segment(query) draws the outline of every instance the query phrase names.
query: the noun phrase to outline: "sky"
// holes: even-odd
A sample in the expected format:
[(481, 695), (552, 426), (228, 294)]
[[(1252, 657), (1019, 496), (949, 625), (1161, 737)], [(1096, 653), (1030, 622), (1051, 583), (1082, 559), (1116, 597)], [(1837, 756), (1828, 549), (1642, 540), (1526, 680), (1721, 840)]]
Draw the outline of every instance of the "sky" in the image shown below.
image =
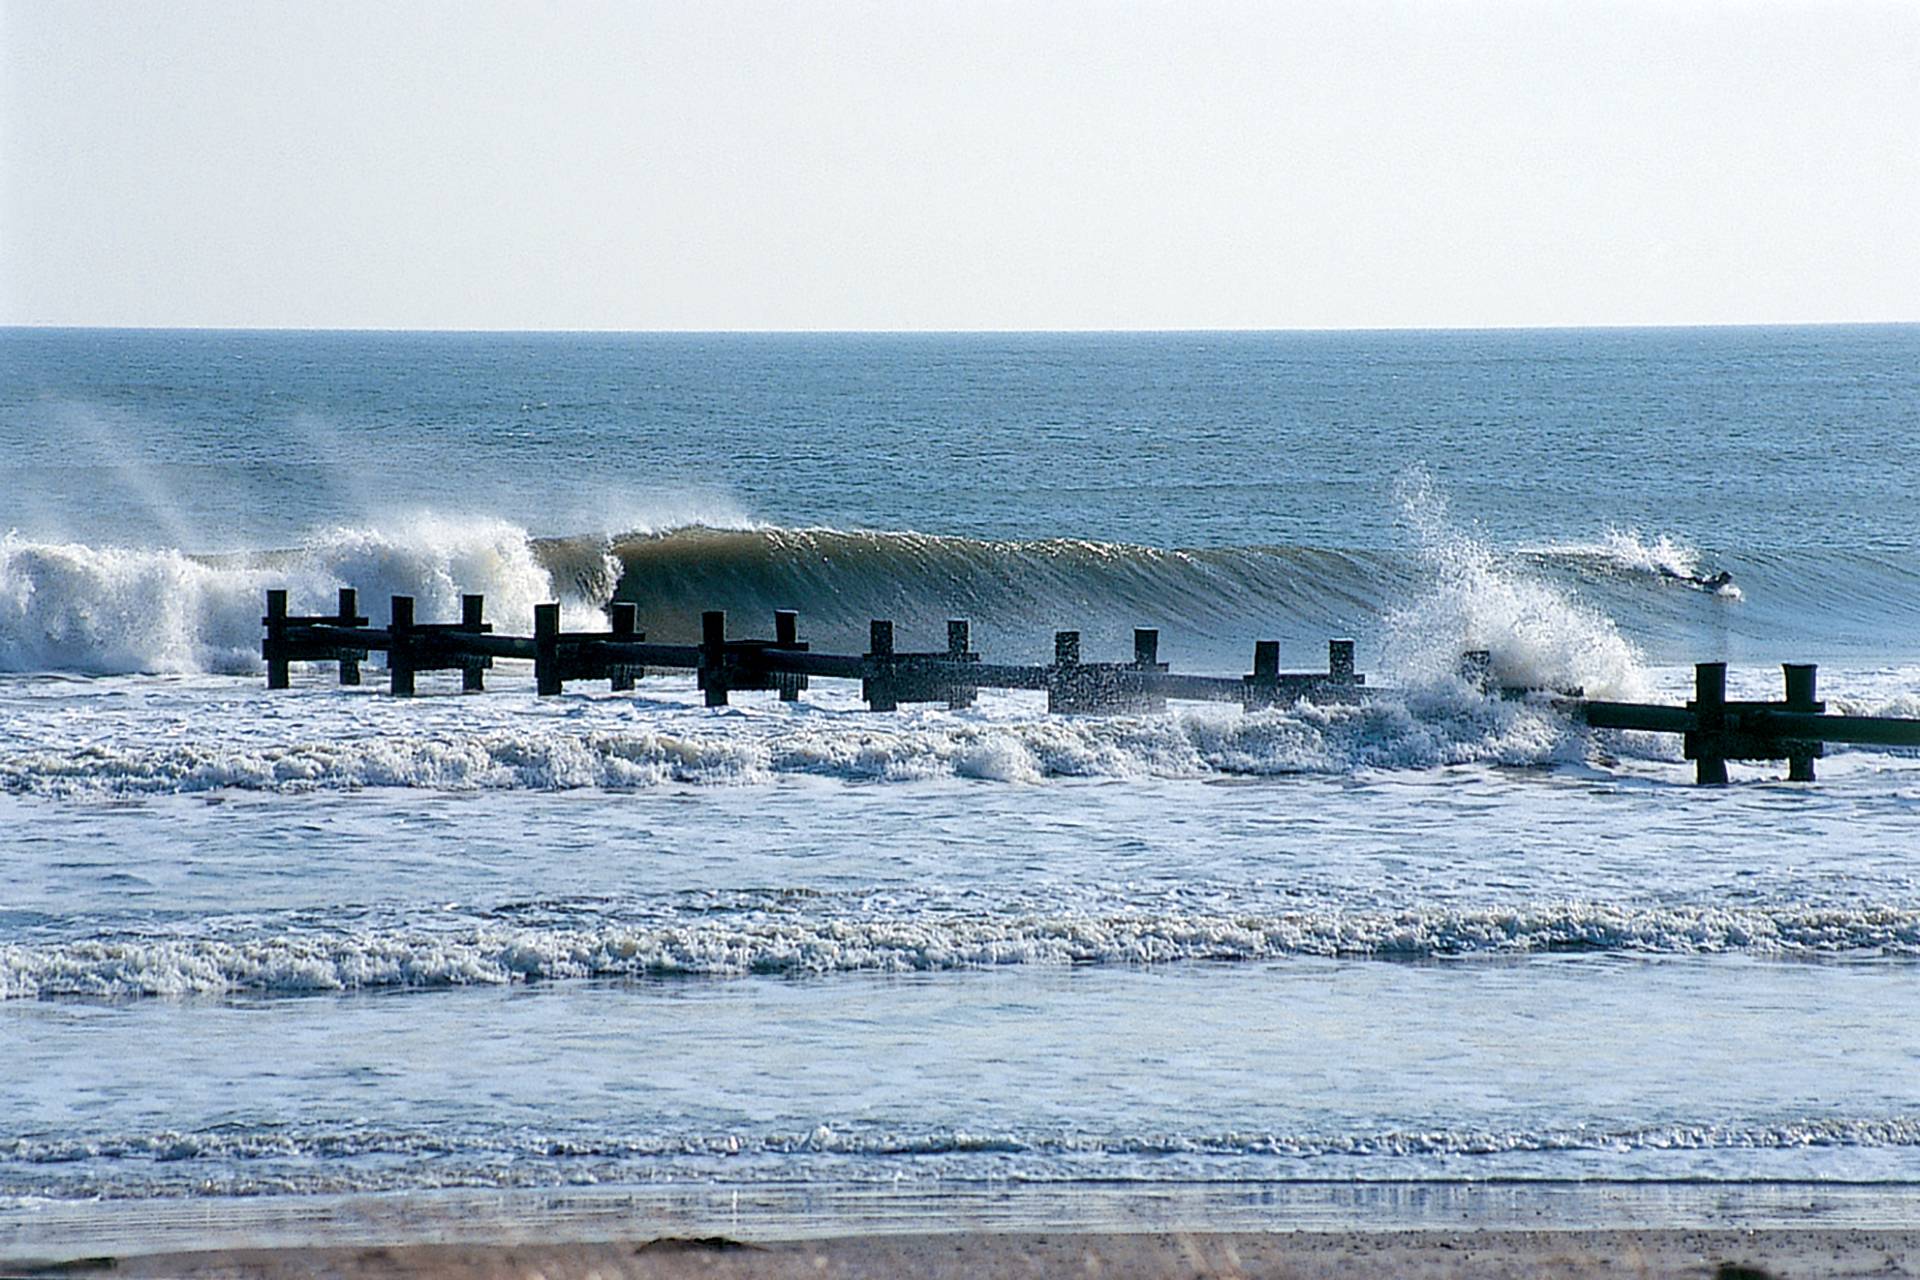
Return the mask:
[(563, 3), (0, 0), (0, 324), (485, 329), (1233, 329), (1920, 321), (1920, 3), (1292, 3), (1008, 1)]

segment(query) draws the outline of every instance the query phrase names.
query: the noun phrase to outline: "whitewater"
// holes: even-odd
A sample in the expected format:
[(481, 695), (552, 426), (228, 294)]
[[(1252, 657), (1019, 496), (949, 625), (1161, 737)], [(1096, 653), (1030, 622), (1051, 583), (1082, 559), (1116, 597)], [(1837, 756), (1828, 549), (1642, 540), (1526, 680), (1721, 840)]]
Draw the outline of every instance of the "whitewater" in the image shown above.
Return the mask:
[[(1369, 334), (640, 336), (0, 332), (0, 1062), (0, 1244), (29, 1238), (49, 1205), (435, 1190), (903, 1188), (934, 1198), (1010, 1186), (1815, 1184), (1920, 1189), (1920, 756), (1834, 746), (1814, 787), (1786, 784), (1783, 763), (1736, 765), (1734, 787), (1699, 791), (1674, 738), (1586, 729), (1542, 698), (1491, 698), (1456, 674), (1463, 649), (1489, 649), (1501, 683), (1679, 703), (1700, 660), (1729, 662), (1733, 697), (1778, 697), (1781, 661), (1815, 661), (1833, 711), (1920, 716), (1920, 329), (1899, 327)], [(1151, 716), (1049, 716), (1042, 694), (985, 691), (974, 708), (867, 712), (855, 684), (817, 678), (798, 704), (750, 693), (709, 710), (686, 672), (539, 699), (527, 666), (502, 660), (477, 696), (438, 672), (407, 702), (306, 666), (269, 693), (258, 651), (264, 592), (287, 588), (295, 612), (326, 609), (345, 585), (379, 625), (394, 593), (441, 622), (477, 591), (498, 631), (526, 635), (542, 601), (585, 630), (627, 600), (652, 640), (692, 642), (707, 608), (753, 635), (790, 607), (816, 649), (859, 652), (871, 618), (893, 619), (902, 649), (943, 647), (946, 619), (966, 616), (988, 661), (1043, 662), (1066, 627), (1094, 662), (1129, 656), (1134, 626), (1156, 627), (1175, 671), (1244, 673), (1256, 640), (1280, 639), (1285, 667), (1318, 666), (1328, 637), (1351, 636), (1374, 696), (1356, 706), (1182, 707)]]

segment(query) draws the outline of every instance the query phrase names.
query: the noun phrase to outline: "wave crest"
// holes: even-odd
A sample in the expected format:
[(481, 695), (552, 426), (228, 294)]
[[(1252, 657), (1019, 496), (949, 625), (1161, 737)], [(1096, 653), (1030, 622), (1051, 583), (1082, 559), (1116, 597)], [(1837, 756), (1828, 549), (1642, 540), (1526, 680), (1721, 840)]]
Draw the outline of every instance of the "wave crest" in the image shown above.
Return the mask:
[(452, 933), (405, 928), (244, 938), (128, 938), (0, 945), (0, 998), (98, 998), (333, 992), (391, 988), (439, 988), (569, 979), (929, 972), (1031, 965), (1066, 966), (1258, 961), (1295, 957), (1408, 960), (1481, 956), (1520, 956), (1571, 951), (1663, 955), (1752, 955), (1787, 958), (1920, 956), (1920, 911), (1891, 907), (1827, 908), (1626, 907), (1586, 902), (1468, 910), (1262, 914), (1151, 913), (917, 917), (896, 919), (712, 919), (572, 928), (477, 927)]

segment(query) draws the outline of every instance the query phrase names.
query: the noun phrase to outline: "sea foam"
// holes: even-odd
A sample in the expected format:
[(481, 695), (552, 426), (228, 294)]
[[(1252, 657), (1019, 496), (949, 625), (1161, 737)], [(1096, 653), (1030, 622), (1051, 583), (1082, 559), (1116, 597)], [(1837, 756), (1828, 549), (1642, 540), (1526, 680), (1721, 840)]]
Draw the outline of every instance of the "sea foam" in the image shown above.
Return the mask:
[(1920, 956), (1920, 911), (1893, 907), (1644, 907), (1565, 902), (1467, 910), (1321, 911), (1277, 914), (1147, 913), (1031, 915), (921, 915), (887, 919), (742, 916), (555, 929), (483, 925), (464, 930), (434, 931), (403, 926), (350, 932), (272, 933), (249, 937), (133, 937), (0, 945), (0, 998), (181, 996), (454, 987), (565, 979), (932, 972), (1017, 966), (1148, 965), (1199, 961), (1238, 962), (1297, 957), (1412, 960), (1442, 957), (1515, 956), (1572, 951), (1679, 956), (1740, 954), (1787, 958)]
[[(571, 604), (577, 622), (605, 599), (583, 599), (574, 583), (558, 584), (537, 558), (525, 529), (501, 521), (420, 516), (375, 527), (342, 527), (316, 532), (293, 549), (237, 556), (195, 557), (177, 549), (128, 548), (31, 541), (11, 532), (0, 538), (0, 671), (59, 671), (91, 674), (213, 672), (238, 674), (257, 671), (265, 589), (287, 587), (293, 612), (331, 613), (340, 586), (357, 587), (363, 612), (383, 622), (388, 595), (413, 594), (421, 621), (457, 617), (462, 593), (483, 593), (493, 617), (530, 617), (535, 604), (558, 597)], [(609, 586), (618, 573), (602, 571), (593, 581)]]

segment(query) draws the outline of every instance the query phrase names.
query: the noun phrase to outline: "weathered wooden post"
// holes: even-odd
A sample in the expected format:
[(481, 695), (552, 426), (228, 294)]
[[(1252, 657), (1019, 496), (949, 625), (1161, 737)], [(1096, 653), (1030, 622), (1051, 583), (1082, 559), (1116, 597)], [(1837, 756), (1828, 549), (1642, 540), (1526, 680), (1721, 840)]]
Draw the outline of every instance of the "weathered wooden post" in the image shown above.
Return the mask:
[(1727, 667), (1724, 662), (1696, 664), (1696, 697), (1688, 706), (1695, 712), (1696, 730), (1685, 735), (1683, 753), (1696, 761), (1696, 785), (1727, 785), (1728, 775), (1725, 759), (1722, 753), (1726, 720), (1726, 683)]
[[(1134, 633), (1134, 667), (1142, 672), (1156, 675), (1166, 670), (1166, 666), (1158, 661), (1159, 630), (1150, 628), (1135, 628)], [(1166, 711), (1167, 701), (1163, 693), (1148, 679), (1142, 679), (1136, 696), (1131, 699), (1131, 709), (1150, 714), (1157, 714)]]
[(560, 606), (556, 603), (543, 603), (535, 606), (534, 612), (536, 685), (538, 696), (555, 696), (561, 694), (564, 688), (563, 674), (560, 666), (559, 643)]
[(268, 690), (282, 690), (290, 687), (290, 673), (287, 657), (286, 632), (288, 612), (288, 592), (284, 589), (269, 589), (266, 594), (266, 613), (262, 620), (266, 630), (262, 645), (262, 655), (268, 666)]
[[(358, 625), (354, 620), (358, 618), (357, 591), (354, 587), (341, 587), (338, 591), (338, 619), (344, 628)], [(343, 653), (339, 660), (339, 684), (343, 686), (358, 686), (361, 682), (360, 658)]]
[[(467, 594), (462, 596), (462, 617), (461, 630), (477, 634), (483, 633), (486, 629), (484, 621), (484, 596), (476, 594)], [(484, 690), (483, 667), (478, 660), (462, 667), (463, 692), (477, 692)]]
[[(1817, 699), (1817, 666), (1813, 664), (1783, 664), (1786, 710), (1792, 712), (1817, 713), (1825, 711), (1825, 704)], [(1795, 754), (1789, 755), (1789, 781), (1815, 782), (1815, 759), (1821, 752), (1821, 743), (1794, 742)]]
[(1350, 639), (1333, 639), (1328, 641), (1328, 671), (1330, 681), (1346, 684), (1355, 683), (1355, 642)]
[(1091, 710), (1094, 699), (1081, 670), (1080, 632), (1076, 631), (1060, 631), (1055, 633), (1054, 663), (1048, 679), (1048, 713), (1073, 713)]
[(1278, 705), (1280, 701), (1279, 678), (1280, 647), (1277, 640), (1256, 641), (1251, 674), (1242, 677), (1241, 703), (1244, 710), (1249, 712)]
[[(775, 610), (775, 647), (786, 650), (794, 650), (799, 647), (798, 632), (798, 613), (794, 610)], [(774, 679), (780, 702), (797, 702), (801, 691), (807, 687), (807, 678), (803, 675), (788, 673), (776, 673)]]
[(863, 696), (872, 711), (895, 711), (898, 707), (897, 687), (892, 677), (894, 654), (894, 632), (891, 620), (870, 620), (869, 650), (866, 656), (868, 673), (863, 680)]
[(1492, 656), (1490, 650), (1469, 650), (1462, 654), (1457, 670), (1460, 677), (1469, 687), (1484, 693), (1493, 692), (1494, 679), (1492, 667)]
[[(970, 622), (965, 619), (949, 619), (947, 623), (947, 658), (956, 664), (970, 661)], [(948, 710), (962, 710), (973, 706), (977, 697), (977, 687), (956, 683), (949, 687)]]
[(393, 696), (410, 697), (415, 694), (414, 639), (414, 597), (395, 595), (390, 598), (390, 613), (388, 661), (390, 692)]
[(725, 647), (726, 617), (724, 611), (707, 611), (702, 613), (702, 636), (699, 655), (698, 682), (705, 695), (705, 705), (709, 707), (728, 706), (728, 688), (725, 678)]
[(1158, 652), (1159, 633), (1157, 629), (1136, 628), (1134, 632), (1134, 666), (1146, 669), (1158, 669)]
[[(637, 637), (637, 604), (630, 602), (613, 602), (609, 607), (609, 617), (611, 637), (615, 642), (634, 642)], [(635, 686), (635, 671), (632, 666), (616, 663), (609, 667), (610, 689), (614, 691), (631, 691)]]

